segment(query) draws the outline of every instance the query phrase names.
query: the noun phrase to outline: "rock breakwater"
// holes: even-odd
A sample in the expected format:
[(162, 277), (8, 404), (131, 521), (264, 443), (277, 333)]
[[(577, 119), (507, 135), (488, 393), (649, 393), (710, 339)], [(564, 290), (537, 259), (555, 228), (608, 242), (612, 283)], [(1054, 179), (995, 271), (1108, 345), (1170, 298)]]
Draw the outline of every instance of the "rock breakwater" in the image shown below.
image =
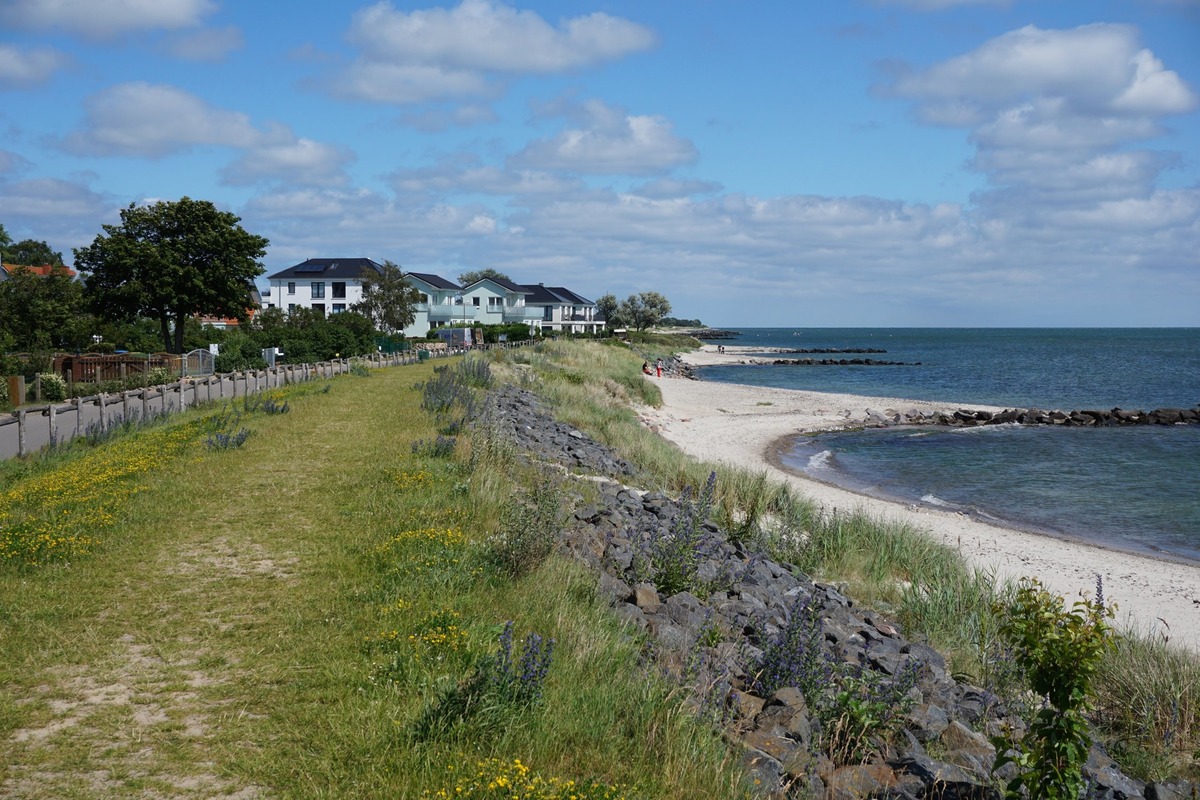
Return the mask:
[(1035, 408), (1019, 408), (996, 411), (963, 409), (928, 412), (918, 410), (898, 411), (891, 409), (883, 411), (867, 410), (864, 422), (871, 426), (912, 425), (935, 425), (957, 427), (1009, 424), (1081, 427), (1105, 427), (1139, 425), (1185, 425), (1200, 424), (1200, 406), (1191, 409), (1165, 408), (1151, 411), (1114, 409), (1102, 410), (1047, 411)]

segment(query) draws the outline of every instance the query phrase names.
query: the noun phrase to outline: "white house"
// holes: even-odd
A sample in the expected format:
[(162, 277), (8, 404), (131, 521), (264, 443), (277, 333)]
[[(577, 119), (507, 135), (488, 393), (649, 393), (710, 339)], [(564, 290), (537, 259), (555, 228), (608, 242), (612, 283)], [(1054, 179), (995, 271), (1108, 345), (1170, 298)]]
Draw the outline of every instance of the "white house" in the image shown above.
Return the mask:
[(526, 307), (534, 310), (540, 320), (540, 326), (544, 329), (573, 333), (595, 333), (604, 327), (606, 321), (596, 318), (596, 305), (591, 301), (563, 287), (546, 287), (542, 284), (522, 286), (529, 292), (526, 296)]
[(325, 314), (337, 313), (349, 310), (362, 300), (362, 278), (372, 272), (382, 274), (383, 266), (367, 258), (314, 258), (268, 276), (269, 288), (263, 299), (263, 308), (279, 308), (288, 312), (301, 308), (310, 308)]

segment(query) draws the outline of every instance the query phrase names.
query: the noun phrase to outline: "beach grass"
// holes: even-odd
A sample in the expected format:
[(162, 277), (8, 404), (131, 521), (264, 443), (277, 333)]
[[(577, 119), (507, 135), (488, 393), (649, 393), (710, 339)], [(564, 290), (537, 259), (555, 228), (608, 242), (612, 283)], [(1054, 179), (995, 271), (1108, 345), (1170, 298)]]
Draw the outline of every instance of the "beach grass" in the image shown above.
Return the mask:
[[(18, 797), (172, 796), (421, 797), (452, 789), (469, 774), (520, 767), (548, 780), (590, 782), (638, 797), (741, 797), (745, 793), (736, 759), (716, 734), (682, 711), (675, 690), (643, 666), (641, 638), (617, 622), (595, 594), (595, 579), (574, 564), (549, 555), (514, 578), (496, 567), (491, 541), (506, 503), (533, 477), (515, 466), (504, 446), (463, 433), (452, 448), (422, 446), (438, 436), (438, 422), (421, 408), (420, 383), (434, 377), (432, 363), (296, 387), (286, 414), (247, 414), (240, 422), (249, 432), (241, 446), (215, 450), (195, 441), (129, 481), (132, 489), (112, 511), (116, 520), (87, 550), (52, 562), (0, 568), (0, 795)], [(507, 623), (518, 643), (535, 634), (555, 643), (538, 700), (500, 700), (484, 714), (457, 716), (444, 711), (498, 648)], [(81, 451), (5, 468), (0, 489), (20, 487), (87, 460)], [(131, 432), (90, 450), (100, 455), (145, 442), (146, 433)], [(162, 431), (184, 430), (214, 409), (197, 409), (163, 425)]]

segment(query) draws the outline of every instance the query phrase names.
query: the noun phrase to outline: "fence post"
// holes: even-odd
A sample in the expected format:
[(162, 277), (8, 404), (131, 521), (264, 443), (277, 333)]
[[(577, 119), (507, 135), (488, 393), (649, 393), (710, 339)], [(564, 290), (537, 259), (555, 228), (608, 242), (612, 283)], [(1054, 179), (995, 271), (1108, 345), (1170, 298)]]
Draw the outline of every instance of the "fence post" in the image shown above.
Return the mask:
[(75, 407), (76, 413), (76, 420), (75, 437), (79, 437), (83, 434), (82, 411), (82, 398), (76, 397), (72, 399), (72, 401)]
[(141, 417), (144, 421), (148, 415), (148, 394), (151, 389), (147, 386), (142, 388), (140, 393), (141, 397)]
[(184, 380), (182, 377), (179, 382), (180, 400), (180, 414), (186, 409), (186, 385)]
[(18, 455), (22, 457), (27, 454), (26, 439), (26, 410), (22, 408), (17, 410), (18, 428)]
[(48, 405), (48, 421), (49, 445), (52, 447), (56, 446), (57, 442), (56, 408), (52, 403)]
[(104, 393), (102, 392), (98, 394), (100, 427), (102, 432), (106, 429), (105, 405), (105, 400)]
[(42, 400), (42, 380), (40, 372), (39, 374), (35, 375), (34, 386), (34, 398), (35, 402)]
[(123, 390), (121, 394), (122, 400), (122, 410), (123, 420), (127, 423), (130, 419), (129, 396), (129, 390)]

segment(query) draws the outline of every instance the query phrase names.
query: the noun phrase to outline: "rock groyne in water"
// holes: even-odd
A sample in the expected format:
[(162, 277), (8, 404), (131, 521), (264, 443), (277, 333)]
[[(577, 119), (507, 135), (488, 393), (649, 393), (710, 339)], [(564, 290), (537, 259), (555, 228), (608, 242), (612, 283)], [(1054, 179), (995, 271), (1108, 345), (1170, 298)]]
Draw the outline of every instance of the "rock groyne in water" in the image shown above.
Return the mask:
[(896, 425), (932, 425), (962, 427), (1008, 424), (1061, 426), (1066, 427), (1105, 427), (1143, 425), (1185, 425), (1200, 424), (1200, 406), (1190, 409), (1166, 408), (1149, 411), (1120, 409), (1102, 410), (1047, 411), (1035, 408), (1017, 408), (998, 411), (961, 409), (950, 411), (925, 412), (918, 410), (898, 411), (890, 409), (885, 411), (867, 410), (865, 422), (874, 428)]

